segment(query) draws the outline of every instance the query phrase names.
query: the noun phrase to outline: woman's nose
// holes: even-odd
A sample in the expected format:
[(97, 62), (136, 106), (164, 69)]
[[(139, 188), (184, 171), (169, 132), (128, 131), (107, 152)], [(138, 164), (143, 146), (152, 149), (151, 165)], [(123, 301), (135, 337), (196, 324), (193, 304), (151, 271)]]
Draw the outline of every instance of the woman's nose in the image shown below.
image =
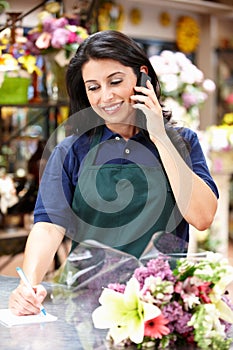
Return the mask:
[(108, 87), (103, 87), (102, 90), (102, 101), (104, 102), (108, 101), (112, 99), (114, 94), (113, 93), (112, 89)]

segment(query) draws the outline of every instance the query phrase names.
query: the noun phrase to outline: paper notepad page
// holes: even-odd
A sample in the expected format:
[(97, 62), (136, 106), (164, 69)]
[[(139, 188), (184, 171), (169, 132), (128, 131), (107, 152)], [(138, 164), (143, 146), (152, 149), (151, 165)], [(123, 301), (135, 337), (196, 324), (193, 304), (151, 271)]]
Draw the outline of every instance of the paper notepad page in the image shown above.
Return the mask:
[(0, 312), (0, 324), (1, 324), (7, 327), (13, 327), (11, 326), (30, 324), (39, 323), (52, 322), (57, 320), (57, 317), (47, 313), (48, 314), (44, 315), (41, 313), (37, 315), (19, 316), (14, 315), (11, 311), (10, 309), (1, 309)]

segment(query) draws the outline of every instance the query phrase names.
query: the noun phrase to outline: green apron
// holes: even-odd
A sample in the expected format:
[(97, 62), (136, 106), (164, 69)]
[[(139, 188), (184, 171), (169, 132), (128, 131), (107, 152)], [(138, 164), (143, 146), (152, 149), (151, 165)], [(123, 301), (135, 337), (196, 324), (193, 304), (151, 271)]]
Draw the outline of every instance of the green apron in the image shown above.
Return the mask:
[[(179, 252), (184, 252), (186, 249), (186, 245), (180, 244), (180, 239), (176, 240), (176, 228), (182, 219), (180, 215), (174, 214), (173, 210), (175, 203), (174, 197), (166, 175), (160, 162), (155, 166), (150, 167), (133, 163), (125, 164), (111, 164), (95, 165), (95, 160), (99, 145), (102, 135), (103, 127), (99, 127), (97, 132), (93, 137), (89, 151), (84, 161), (75, 190), (72, 204), (72, 208), (77, 217), (77, 235), (73, 240), (72, 251), (79, 242), (86, 240), (94, 240), (116, 249), (118, 249), (139, 258), (156, 232), (166, 232), (168, 221), (173, 230), (169, 232), (169, 242), (165, 241), (164, 245), (170, 245), (170, 253)], [(170, 241), (170, 236), (174, 236), (174, 242)]]

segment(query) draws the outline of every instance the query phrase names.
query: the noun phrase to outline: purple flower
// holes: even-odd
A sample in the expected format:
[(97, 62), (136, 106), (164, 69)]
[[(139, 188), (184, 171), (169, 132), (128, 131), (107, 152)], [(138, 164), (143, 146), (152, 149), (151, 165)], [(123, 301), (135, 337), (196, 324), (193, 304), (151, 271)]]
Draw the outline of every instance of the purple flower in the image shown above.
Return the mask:
[(183, 311), (183, 313), (181, 317), (177, 319), (176, 323), (175, 324), (175, 330), (180, 334), (184, 334), (189, 333), (193, 331), (193, 327), (187, 325), (190, 320), (192, 316), (192, 314), (185, 311)]
[(164, 306), (162, 310), (163, 315), (169, 320), (169, 323), (176, 322), (178, 318), (180, 318), (183, 314), (183, 310), (181, 305), (176, 301), (172, 301), (171, 303)]
[(124, 284), (116, 283), (110, 283), (108, 286), (108, 288), (113, 290), (115, 291), (123, 294), (125, 290), (126, 286)]
[(176, 331), (177, 333), (182, 334), (189, 333), (193, 331), (193, 327), (187, 326), (187, 324), (191, 318), (192, 314), (185, 311), (182, 307), (177, 301), (174, 301), (169, 304), (165, 305), (162, 310), (162, 312), (165, 318), (169, 320), (168, 326), (171, 332), (172, 332)]
[(43, 24), (43, 31), (47, 32), (52, 33), (57, 29), (60, 28), (64, 28), (69, 23), (67, 19), (63, 17), (58, 19), (54, 18), (48, 17), (44, 19)]
[(199, 103), (198, 102), (197, 96), (194, 95), (194, 94), (186, 92), (185, 91), (182, 95), (182, 98), (185, 108), (189, 108), (194, 105)]
[(57, 48), (61, 48), (66, 44), (68, 43), (69, 37), (69, 31), (67, 29), (61, 28), (59, 28), (55, 30), (52, 37), (51, 42), (52, 47)]
[[(226, 294), (222, 296), (222, 299), (231, 310), (233, 310), (233, 305), (229, 297)], [(222, 320), (220, 320), (223, 325), (224, 323), (225, 329), (226, 334), (231, 328), (232, 326), (232, 324), (225, 321), (221, 319)]]
[(45, 32), (52, 33), (55, 29), (56, 28), (55, 25), (55, 19), (53, 18), (45, 18), (43, 22), (43, 31)]
[(140, 267), (135, 270), (133, 275), (138, 281), (140, 285), (140, 288), (142, 288), (144, 284), (145, 279), (151, 275), (151, 274), (146, 267), (142, 266), (144, 267)]
[(159, 256), (159, 257), (155, 259), (151, 259), (147, 264), (146, 267), (141, 267), (136, 269), (134, 273), (134, 277), (139, 281), (141, 289), (143, 287), (145, 279), (150, 276), (159, 277), (163, 280), (171, 281), (175, 281), (176, 279), (173, 275), (173, 273), (171, 269), (168, 261), (163, 256)]
[(55, 23), (57, 28), (64, 28), (67, 24), (68, 26), (69, 22), (67, 18), (62, 17), (55, 20), (57, 21)]

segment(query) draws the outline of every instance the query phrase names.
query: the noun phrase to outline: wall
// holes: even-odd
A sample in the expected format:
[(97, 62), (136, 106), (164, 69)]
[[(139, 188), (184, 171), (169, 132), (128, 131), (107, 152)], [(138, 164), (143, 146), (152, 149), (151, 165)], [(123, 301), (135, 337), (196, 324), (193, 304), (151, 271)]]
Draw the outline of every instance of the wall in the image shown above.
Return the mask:
[[(7, 2), (11, 5), (10, 6), (9, 12), (20, 12), (23, 14), (27, 12), (38, 5), (42, 3), (42, 1), (33, 1), (33, 3), (29, 0), (11, 0)], [(36, 24), (37, 22), (36, 15), (40, 10), (41, 12), (41, 8), (27, 16), (22, 22), (22, 25), (26, 27), (30, 27)], [(7, 15), (4, 14), (0, 15), (0, 22), (1, 24), (5, 24), (6, 20), (6, 16)]]
[[(175, 38), (175, 24), (176, 20), (179, 15), (191, 14), (195, 17), (198, 17), (193, 14), (189, 12), (185, 11), (178, 11), (173, 9), (169, 10), (171, 17), (171, 26), (167, 27), (162, 27), (159, 23), (159, 15), (165, 8), (146, 4), (146, 7), (143, 3), (135, 5), (134, 1), (125, 1), (119, 0), (118, 3), (124, 5), (125, 18), (124, 25), (122, 29), (125, 32), (130, 35), (135, 35), (139, 37), (148, 38), (157, 38), (167, 40), (169, 41)], [(10, 7), (10, 12), (18, 11), (23, 13), (27, 12), (38, 5), (42, 3), (42, 1), (33, 1), (33, 5), (30, 0), (8, 0)], [(137, 7), (142, 11), (142, 21), (140, 25), (136, 26), (131, 24), (129, 20), (129, 13), (131, 9)], [(24, 18), (22, 24), (25, 26), (31, 26), (36, 25), (37, 21), (36, 17), (37, 13), (41, 11), (42, 7)], [(66, 12), (72, 12), (72, 6), (75, 1), (73, 0), (64, 0), (64, 8)], [(6, 16), (4, 14), (0, 16), (0, 23), (4, 24)]]
[[(135, 6), (134, 2), (128, 1), (127, 2), (121, 1), (117, 1), (124, 6), (125, 12), (125, 21), (124, 25), (122, 29), (126, 34), (136, 37), (143, 38), (147, 38), (160, 39), (170, 41), (175, 41), (176, 27), (176, 23), (178, 18), (182, 15), (191, 15), (198, 20), (198, 16), (186, 11), (179, 11), (173, 9), (169, 10), (164, 7), (160, 7), (151, 5), (143, 5), (143, 3)], [(142, 22), (138, 25), (133, 25), (130, 20), (130, 10), (136, 7), (141, 10), (142, 16)], [(165, 27), (160, 24), (160, 14), (165, 11), (169, 12), (171, 20), (171, 24)]]

